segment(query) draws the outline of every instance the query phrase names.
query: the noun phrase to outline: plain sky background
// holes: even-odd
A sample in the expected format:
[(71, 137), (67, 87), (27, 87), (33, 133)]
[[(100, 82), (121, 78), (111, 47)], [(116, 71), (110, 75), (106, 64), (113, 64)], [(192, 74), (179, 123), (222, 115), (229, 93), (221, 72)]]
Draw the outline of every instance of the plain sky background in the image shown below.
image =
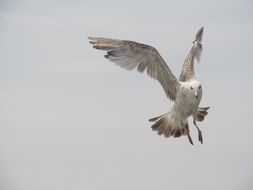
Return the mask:
[[(125, 1), (111, 0), (106, 1), (88, 0), (79, 1), (41, 0), (0, 0), (0, 190), (152, 190), (156, 189), (163, 190), (173, 189), (180, 190), (211, 190), (215, 189), (230, 190), (253, 190), (253, 138), (252, 111), (253, 51), (253, 2), (249, 0), (195, 0), (161, 1), (129, 0)], [(158, 50), (177, 77), (183, 62), (191, 46), (196, 33), (201, 26), (205, 27), (203, 42), (204, 49), (201, 62), (195, 66), (197, 78), (202, 82), (204, 91), (201, 106), (212, 106), (205, 121), (200, 124), (204, 137), (204, 145), (200, 144), (197, 139), (197, 132), (191, 122), (191, 132), (195, 145), (191, 146), (186, 137), (175, 139), (158, 136), (150, 128), (149, 118), (168, 112), (172, 104), (165, 96), (159, 83), (142, 74), (122, 70), (103, 58), (103, 53), (91, 48), (87, 36), (97, 36), (132, 40), (152, 45)]]

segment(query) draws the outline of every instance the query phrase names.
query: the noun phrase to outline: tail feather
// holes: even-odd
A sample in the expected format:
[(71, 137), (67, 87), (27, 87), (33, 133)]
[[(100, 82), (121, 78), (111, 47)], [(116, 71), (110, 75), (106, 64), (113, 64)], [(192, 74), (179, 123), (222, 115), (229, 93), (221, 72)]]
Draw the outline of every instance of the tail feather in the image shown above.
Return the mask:
[(200, 122), (204, 120), (205, 116), (208, 114), (207, 110), (211, 107), (199, 107), (198, 110), (193, 116), (195, 120)]
[(187, 128), (186, 130), (187, 121), (183, 121), (182, 119), (178, 118), (171, 113), (167, 113), (157, 117), (152, 118), (148, 121), (155, 122), (152, 126), (151, 125), (152, 130), (157, 131), (158, 135), (164, 135), (164, 137), (168, 137), (172, 136), (177, 138), (183, 135), (187, 135)]
[(165, 115), (166, 115), (168, 114), (164, 114), (150, 119), (149, 120), (150, 122), (154, 122), (160, 118)]

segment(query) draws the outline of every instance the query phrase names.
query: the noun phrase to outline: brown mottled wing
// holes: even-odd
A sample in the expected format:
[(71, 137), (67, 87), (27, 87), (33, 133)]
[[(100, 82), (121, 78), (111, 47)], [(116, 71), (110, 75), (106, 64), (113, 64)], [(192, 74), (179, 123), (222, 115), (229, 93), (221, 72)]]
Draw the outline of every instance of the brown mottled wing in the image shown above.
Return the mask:
[(130, 70), (134, 70), (136, 67), (138, 71), (142, 73), (146, 70), (147, 74), (151, 77), (159, 81), (163, 88), (168, 98), (175, 101), (177, 93), (177, 90), (179, 86), (179, 82), (164, 61), (155, 48), (144, 44), (137, 43), (132, 41), (118, 40), (103, 38), (89, 37), (90, 41), (94, 48), (107, 51), (106, 58), (113, 62), (117, 65), (125, 69)]
[(203, 27), (197, 32), (196, 37), (197, 38), (193, 41), (193, 45), (189, 53), (184, 62), (180, 77), (179, 76), (179, 80), (183, 82), (188, 81), (195, 78), (194, 69), (194, 59), (196, 58), (199, 63), (201, 54), (203, 48), (202, 47), (201, 41), (202, 41), (203, 32), (204, 28)]

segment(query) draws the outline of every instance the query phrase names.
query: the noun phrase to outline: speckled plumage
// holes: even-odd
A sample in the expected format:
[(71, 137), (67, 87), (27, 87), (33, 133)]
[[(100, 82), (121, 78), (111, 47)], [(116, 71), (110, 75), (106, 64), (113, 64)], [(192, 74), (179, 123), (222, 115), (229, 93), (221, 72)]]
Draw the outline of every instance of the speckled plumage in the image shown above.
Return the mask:
[(150, 127), (160, 135), (164, 135), (166, 137), (179, 137), (186, 134), (190, 143), (193, 144), (190, 134), (188, 122), (188, 117), (193, 116), (194, 124), (197, 128), (199, 133), (199, 139), (202, 144), (203, 138), (201, 132), (196, 124), (196, 121), (203, 121), (209, 107), (200, 108), (199, 105), (202, 95), (202, 88), (200, 82), (195, 78), (194, 69), (194, 61), (195, 57), (199, 62), (202, 49), (202, 44), (201, 44), (203, 32), (203, 26), (197, 33), (191, 49), (185, 60), (179, 80), (175, 76), (160, 55), (156, 49), (151, 46), (131, 41), (110, 39), (106, 38), (89, 37), (90, 41), (94, 48), (107, 51), (105, 57), (119, 66), (127, 70), (136, 70), (142, 73), (146, 71), (149, 76), (159, 81), (164, 90), (166, 96), (174, 102), (170, 112), (148, 120), (155, 123)]

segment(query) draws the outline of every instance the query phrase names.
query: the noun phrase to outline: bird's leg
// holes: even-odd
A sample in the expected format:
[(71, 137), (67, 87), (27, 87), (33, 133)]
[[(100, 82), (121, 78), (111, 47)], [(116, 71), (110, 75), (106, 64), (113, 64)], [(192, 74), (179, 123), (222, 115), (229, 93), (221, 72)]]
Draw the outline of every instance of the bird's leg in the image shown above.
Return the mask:
[(203, 141), (203, 138), (202, 133), (198, 126), (197, 127), (196, 121), (197, 120), (193, 119), (193, 123), (197, 129), (198, 131), (198, 138), (202, 145)]
[(192, 139), (190, 135), (190, 132), (188, 123), (186, 124), (187, 136), (189, 141), (193, 146), (193, 142)]

